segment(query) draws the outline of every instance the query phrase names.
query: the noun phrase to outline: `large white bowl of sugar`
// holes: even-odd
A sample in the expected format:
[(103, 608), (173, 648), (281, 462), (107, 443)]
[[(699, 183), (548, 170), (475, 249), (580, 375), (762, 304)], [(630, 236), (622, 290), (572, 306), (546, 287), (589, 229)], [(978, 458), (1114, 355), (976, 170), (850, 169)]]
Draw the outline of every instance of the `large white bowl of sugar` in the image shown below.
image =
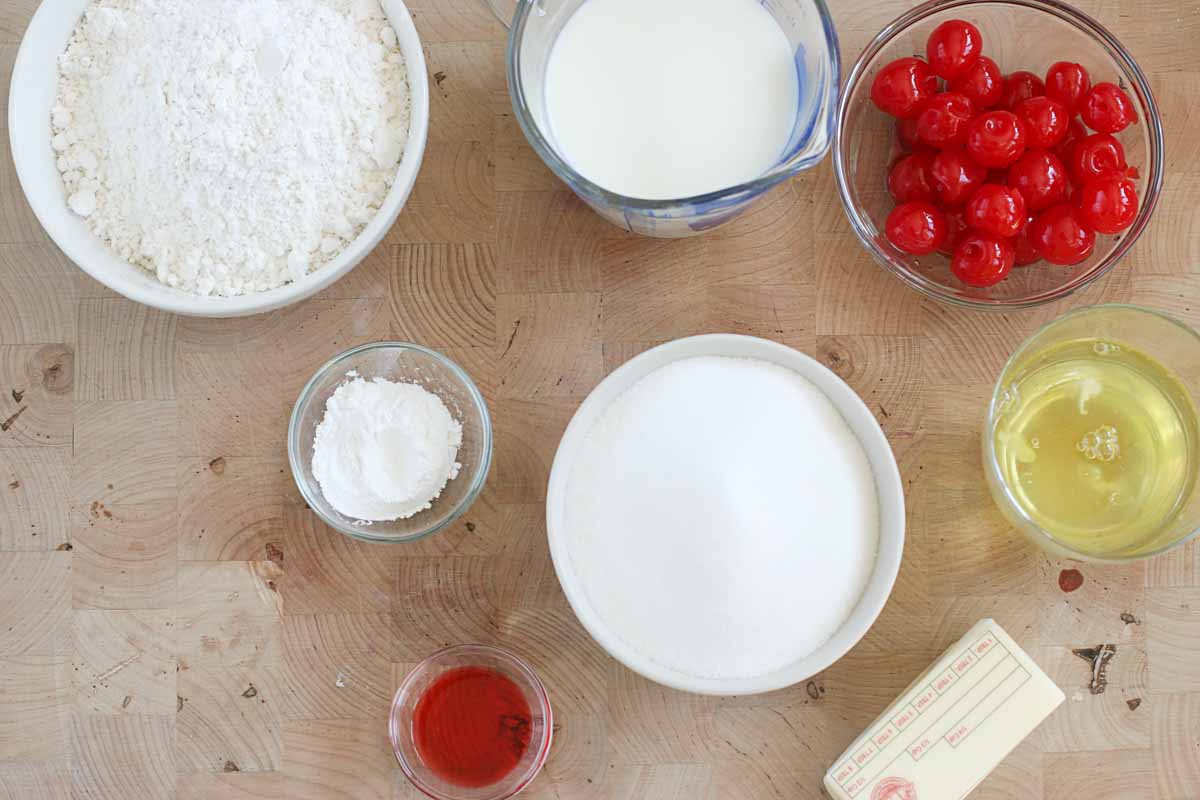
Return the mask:
[(397, 219), (412, 190), (423, 157), (429, 125), (429, 103), (427, 70), (421, 43), (408, 10), (401, 0), (379, 0), (406, 62), (411, 103), (410, 129), (396, 177), (376, 215), (335, 258), (298, 279), (270, 290), (228, 297), (196, 295), (168, 287), (147, 271), (122, 259), (92, 233), (85, 221), (70, 210), (52, 142), (51, 113), (58, 93), (58, 56), (63, 53), (90, 0), (43, 0), (26, 30), (15, 63), (11, 81), (8, 117), (12, 154), (22, 189), (37, 218), (58, 247), (78, 266), (96, 280), (132, 300), (178, 314), (212, 317), (244, 316), (274, 310), (314, 295), (348, 273), (379, 243)]
[(551, 470), (547, 499), (549, 548), (560, 583), (581, 624), (610, 655), (642, 676), (680, 690), (713, 695), (742, 695), (771, 691), (799, 683), (829, 666), (857, 644), (878, 617), (894, 585), (903, 553), (905, 510), (901, 478), (888, 440), (865, 403), (842, 379), (812, 358), (782, 344), (751, 337), (717, 334), (675, 340), (635, 357), (604, 379), (582, 404), (564, 433)]

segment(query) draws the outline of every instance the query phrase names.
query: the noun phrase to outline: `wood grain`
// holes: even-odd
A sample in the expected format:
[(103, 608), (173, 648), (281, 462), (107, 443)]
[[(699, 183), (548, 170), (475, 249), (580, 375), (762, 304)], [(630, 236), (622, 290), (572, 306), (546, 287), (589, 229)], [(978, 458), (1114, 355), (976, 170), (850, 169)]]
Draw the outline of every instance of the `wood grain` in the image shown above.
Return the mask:
[[(981, 617), (995, 617), (1062, 687), (1068, 700), (970, 796), (984, 800), (1197, 800), (1200, 788), (1200, 542), (1134, 566), (1104, 567), (1053, 560), (1018, 535), (992, 505), (980, 471), (979, 424), (997, 372), (1023, 337), (1065, 310), (1099, 302), (1141, 302), (1200, 327), (1200, 103), (1200, 12), (1185, 0), (1080, 0), (1075, 4), (1114, 30), (1150, 75), (1166, 127), (1166, 183), (1154, 221), (1129, 258), (1110, 276), (1058, 305), (989, 315), (941, 306), (906, 289), (874, 264), (845, 222), (829, 161), (775, 189), (744, 216), (700, 238), (669, 242), (637, 238), (606, 223), (559, 182), (528, 145), (512, 113), (504, 78), (505, 32), (481, 0), (408, 0), (428, 56), (433, 129), (412, 200), (379, 247), (349, 275), (307, 302), (243, 320), (177, 318), (135, 305), (83, 274), (45, 236), (23, 197), (0, 131), (0, 421), (11, 420), (0, 432), (0, 800), (281, 800), (417, 800), (386, 742), (392, 692), (416, 662), (449, 643), (498, 643), (528, 660), (544, 680), (555, 708), (555, 746), (542, 774), (524, 794), (533, 800), (816, 800), (828, 765), (923, 668)], [(547, 548), (543, 498), (556, 445), (580, 401), (605, 375), (642, 351), (675, 337), (715, 331), (755, 334), (799, 348), (841, 375), (865, 401), (891, 440), (905, 485), (908, 519), (905, 559), (889, 602), (863, 643), (811, 681), (763, 696), (711, 698), (679, 694), (619, 667), (585, 632), (560, 590)], [(438, 535), (404, 547), (365, 545), (329, 530), (305, 506), (292, 482), (285, 446), (287, 419), (298, 392), (319, 365), (349, 346), (395, 337), (442, 350), (471, 373), (488, 401), (496, 432), (489, 484), (468, 513)], [(913, 5), (907, 0), (833, 3), (845, 68), (882, 25)], [(5, 101), (17, 45), (37, 2), (0, 2), (0, 102)], [(1104, 694), (1089, 693), (1090, 666), (1072, 650), (1115, 644)], [(1080, 569), (1085, 583), (1069, 595), (1057, 583), (1062, 568)]]
[(177, 652), (174, 611), (81, 611), (74, 613), (74, 659), (72, 672), (78, 708), (84, 713), (122, 715), (158, 715), (173, 719), (175, 714)]
[(70, 575), (73, 558), (66, 552), (0, 552), (0, 652), (10, 655), (46, 655), (71, 654), (74, 650), (72, 639), (72, 624), (75, 618), (71, 610), (71, 584)]

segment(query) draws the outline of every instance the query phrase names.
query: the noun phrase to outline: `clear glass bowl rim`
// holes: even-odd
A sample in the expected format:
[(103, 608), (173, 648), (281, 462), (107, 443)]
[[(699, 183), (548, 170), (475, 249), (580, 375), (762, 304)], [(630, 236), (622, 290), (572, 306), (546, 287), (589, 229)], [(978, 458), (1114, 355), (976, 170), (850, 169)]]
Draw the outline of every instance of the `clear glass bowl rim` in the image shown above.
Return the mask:
[[(293, 408), (289, 423), (287, 450), (293, 480), (310, 509), (320, 517), (324, 523), (343, 534), (362, 541), (381, 544), (398, 544), (418, 541), (446, 528), (468, 510), (483, 489), (491, 466), (493, 445), (493, 430), (489, 411), (484, 397), (467, 372), (446, 356), (429, 348), (409, 342), (395, 341), (381, 341), (355, 346), (334, 356), (317, 369), (301, 391)], [(443, 521), (404, 538), (371, 536), (368, 527), (353, 528), (327, 516), (321, 509), (302, 474), (299, 435), (301, 411), (308, 403), (319, 381), (340, 364), (364, 352), (389, 349), (414, 351), (438, 361), (462, 382), (480, 414), (483, 435), (481, 462), (470, 487), (456, 508)]]
[[(1082, 11), (1059, 0), (929, 0), (893, 20), (874, 37), (856, 61), (847, 79), (838, 104), (834, 141), (832, 149), (835, 177), (843, 209), (858, 239), (878, 263), (908, 286), (931, 298), (958, 307), (1006, 311), (1033, 307), (1061, 299), (1085, 287), (1106, 274), (1127, 255), (1149, 223), (1158, 202), (1164, 176), (1164, 137), (1158, 104), (1146, 76), (1128, 51), (1103, 25)], [(1148, 110), (1142, 123), (1148, 126), (1150, 138), (1147, 188), (1137, 218), (1108, 256), (1089, 271), (1060, 286), (1024, 298), (1007, 300), (974, 299), (956, 296), (937, 283), (907, 269), (898, 267), (874, 242), (870, 233), (871, 226), (853, 202), (848, 165), (842, 151), (842, 135), (850, 101), (868, 66), (893, 39), (934, 14), (971, 6), (1019, 6), (1051, 14), (1100, 42), (1136, 83), (1141, 96), (1146, 99)]]
[(1106, 303), (1078, 308), (1057, 317), (1041, 326), (1021, 343), (1006, 361), (998, 376), (990, 399), (982, 436), (983, 460), (990, 486), (1000, 490), (1000, 497), (993, 495), (998, 504), (1002, 499), (1005, 509), (1022, 521), (1029, 531), (1033, 531), (1053, 547), (1080, 561), (1105, 564), (1124, 564), (1152, 558), (1186, 544), (1200, 533), (1200, 526), (1176, 540), (1153, 551), (1132, 556), (1106, 557), (1081, 552), (1067, 546), (1050, 535), (1030, 517), (1016, 500), (1006, 481), (1002, 478), (995, 451), (993, 432), (996, 421), (996, 415), (1005, 377), (1009, 370), (1036, 339), (1049, 329), (1073, 317), (1108, 311), (1129, 311), (1154, 317), (1171, 324), (1193, 339), (1200, 351), (1200, 333), (1186, 324), (1160, 311), (1139, 305), (1122, 303)]
[(548, 693), (540, 679), (531, 667), (521, 658), (503, 649), (488, 645), (464, 644), (443, 648), (426, 657), (407, 674), (395, 693), (389, 715), (389, 739), (401, 769), (415, 788), (435, 800), (451, 800), (422, 782), (405, 758), (398, 744), (400, 717), (399, 711), (417, 678), (440, 660), (449, 656), (463, 656), (467, 658), (476, 654), (482, 654), (503, 660), (513, 666), (532, 689), (539, 702), (544, 721), (544, 729), (537, 756), (515, 786), (496, 795), (488, 800), (507, 800), (525, 789), (537, 777), (548, 758), (553, 738), (553, 712)]
[[(590, 202), (606, 207), (617, 207), (652, 216), (677, 210), (681, 206), (705, 206), (713, 204), (735, 204), (755, 197), (800, 171), (816, 165), (823, 159), (833, 143), (840, 88), (841, 59), (838, 36), (825, 0), (811, 0), (821, 20), (824, 35), (831, 54), (828, 84), (809, 137), (799, 145), (800, 152), (789, 160), (781, 163), (759, 178), (712, 192), (678, 199), (652, 200), (627, 196), (604, 189), (577, 172), (558, 155), (532, 118), (521, 81), (520, 55), (517, 43), (523, 36), (530, 14), (534, 12), (539, 0), (518, 0), (516, 11), (510, 24), (506, 52), (506, 74), (514, 114), (527, 140), (541, 159), (557, 176)], [(806, 148), (820, 125), (822, 112), (826, 138), (826, 146), (810, 153)]]

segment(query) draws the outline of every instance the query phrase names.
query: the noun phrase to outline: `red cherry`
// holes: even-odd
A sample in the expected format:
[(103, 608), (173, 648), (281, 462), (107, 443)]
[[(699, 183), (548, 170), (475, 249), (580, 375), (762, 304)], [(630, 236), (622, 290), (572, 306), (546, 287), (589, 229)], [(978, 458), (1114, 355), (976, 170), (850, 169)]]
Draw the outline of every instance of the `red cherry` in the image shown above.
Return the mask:
[(1041, 79), (1036, 75), (1027, 71), (1016, 71), (1006, 77), (1002, 99), (1001, 106), (1011, 110), (1022, 101), (1037, 96), (1041, 96), (1046, 93), (1045, 86)]
[(1079, 194), (1079, 210), (1084, 223), (1097, 232), (1107, 234), (1115, 234), (1128, 228), (1136, 219), (1138, 211), (1138, 199), (1136, 186), (1131, 179), (1123, 177), (1104, 177), (1093, 179), (1084, 185)]
[(1120, 142), (1109, 134), (1098, 133), (1087, 136), (1075, 144), (1070, 155), (1069, 164), (1072, 177), (1080, 186), (1094, 178), (1125, 175), (1128, 169), (1124, 149)]
[(947, 236), (947, 226), (944, 214), (929, 202), (913, 201), (896, 206), (888, 216), (885, 227), (888, 240), (900, 250), (915, 255), (924, 255), (934, 252)]
[(983, 50), (983, 39), (979, 29), (967, 21), (955, 19), (943, 23), (937, 26), (928, 37), (926, 51), (928, 63), (935, 74), (947, 80), (954, 80), (977, 62)]
[(998, 105), (1004, 97), (1004, 76), (996, 62), (985, 56), (981, 56), (975, 63), (949, 84), (951, 90), (965, 95), (971, 99), (977, 109), (987, 109)]
[(1137, 113), (1133, 102), (1125, 92), (1113, 83), (1104, 82), (1095, 85), (1085, 94), (1080, 107), (1080, 114), (1084, 123), (1093, 130), (1102, 133), (1118, 133), (1137, 121)]
[(957, 208), (943, 209), (947, 225), (947, 235), (943, 242), (938, 248), (938, 252), (949, 257), (953, 255), (958, 243), (970, 230), (963, 211)]
[(1025, 200), (1017, 189), (996, 184), (985, 184), (972, 195), (965, 208), (965, 216), (969, 225), (976, 230), (1000, 238), (1006, 238), (1014, 236), (1021, 230), (1027, 218)]
[(1047, 72), (1045, 80), (1045, 91), (1047, 96), (1063, 104), (1071, 114), (1076, 113), (1083, 98), (1090, 88), (1090, 77), (1086, 69), (1078, 63), (1060, 61), (1052, 65)]
[(1015, 255), (1013, 246), (1009, 241), (977, 233), (969, 233), (959, 242), (951, 262), (951, 271), (961, 282), (974, 287), (987, 287), (997, 284), (1007, 276), (1013, 268)]
[(1023, 267), (1038, 261), (1042, 258), (1028, 236), (1034, 218), (1030, 215), (1026, 220), (1020, 232), (1010, 240), (1014, 249), (1014, 266)]
[(1071, 115), (1062, 103), (1045, 96), (1028, 98), (1017, 105), (1013, 112), (1023, 121), (1028, 137), (1027, 146), (1031, 149), (1049, 149), (1058, 144), (1067, 134)]
[(1016, 161), (1025, 150), (1028, 136), (1024, 125), (1016, 115), (1009, 111), (996, 110), (983, 113), (975, 117), (968, 126), (966, 142), (966, 149), (969, 156), (979, 164), (989, 167), (1007, 167)]
[(1029, 227), (1029, 238), (1033, 245), (1044, 259), (1052, 263), (1062, 265), (1072, 265), (1082, 262), (1092, 253), (1095, 241), (1095, 232), (1085, 224), (1078, 209), (1066, 202), (1051, 207), (1039, 215)]
[(1069, 120), (1066, 134), (1062, 140), (1050, 150), (1056, 155), (1065, 162), (1069, 161), (1074, 144), (1084, 138), (1088, 135), (1087, 130), (1077, 118), (1073, 117)]
[(935, 194), (939, 202), (945, 206), (952, 207), (964, 204), (975, 190), (984, 183), (987, 177), (987, 169), (971, 160), (963, 150), (958, 148), (948, 148), (934, 154), (930, 167), (930, 176)]
[(904, 150), (912, 151), (922, 146), (917, 134), (917, 123), (915, 119), (897, 119), (895, 123), (895, 127), (897, 139)]
[(972, 101), (964, 95), (952, 92), (946, 92), (934, 96), (923, 105), (916, 118), (918, 136), (921, 141), (934, 148), (944, 148), (951, 145), (961, 144), (965, 138), (967, 125), (975, 114)]
[(898, 203), (903, 203), (917, 200), (924, 201), (933, 201), (935, 197), (930, 176), (931, 154), (918, 152), (900, 158), (893, 166), (888, 175), (888, 190)]
[(912, 57), (898, 59), (884, 66), (874, 79), (871, 90), (871, 97), (876, 106), (886, 113), (899, 118), (913, 118), (922, 104), (937, 92), (938, 85), (937, 78), (924, 61)]
[(1066, 199), (1069, 186), (1069, 182), (1066, 168), (1060, 159), (1050, 151), (1028, 151), (1010, 167), (1006, 183), (1020, 191), (1030, 211), (1039, 211)]

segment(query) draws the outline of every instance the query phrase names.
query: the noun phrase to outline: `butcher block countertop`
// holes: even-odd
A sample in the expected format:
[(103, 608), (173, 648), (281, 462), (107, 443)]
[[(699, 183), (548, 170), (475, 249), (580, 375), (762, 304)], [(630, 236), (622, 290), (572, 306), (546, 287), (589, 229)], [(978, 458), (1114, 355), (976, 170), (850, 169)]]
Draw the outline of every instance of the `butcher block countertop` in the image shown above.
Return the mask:
[[(821, 797), (820, 778), (833, 760), (919, 672), (981, 617), (995, 617), (1065, 691), (1067, 701), (988, 778), (971, 800), (1192, 800), (1200, 796), (1200, 547), (1188, 546), (1148, 562), (1112, 567), (1066, 564), (1038, 552), (1004, 522), (989, 498), (980, 469), (979, 429), (993, 381), (1007, 356), (1035, 328), (1069, 309), (1104, 301), (1140, 302), (1200, 326), (1200, 11), (1192, 0), (1085, 0), (1080, 5), (1116, 32), (1152, 79), (1166, 126), (1167, 175), (1157, 215), (1132, 255), (1102, 282), (1060, 304), (1002, 316), (954, 309), (921, 298), (878, 269), (850, 232), (828, 163), (785, 184), (748, 215), (699, 239), (669, 242), (632, 237), (602, 221), (556, 181), (527, 145), (511, 113), (503, 73), (504, 31), (479, 0), (410, 0), (432, 74), (431, 142), (411, 201), (385, 240), (358, 269), (313, 299), (273, 314), (231, 321), (178, 318), (128, 302), (86, 277), (52, 246), (23, 199), (0, 126), (0, 689), (0, 799), (415, 798), (390, 751), (385, 727), (392, 692), (413, 663), (448, 643), (497, 643), (528, 659), (544, 679), (556, 710), (554, 750), (529, 800), (802, 800)], [(813, 355), (848, 381), (875, 412), (898, 457), (909, 507), (906, 555), (892, 598), (868, 636), (842, 660), (806, 683), (764, 696), (715, 699), (660, 688), (618, 665), (590, 640), (564, 600), (548, 556), (542, 507), (551, 459), (570, 414), (604, 375), (640, 351), (675, 337), (729, 331), (774, 339)], [(453, 528), (415, 544), (373, 547), (331, 532), (305, 507), (292, 483), (285, 453), (286, 418), (301, 387), (321, 362), (351, 345), (383, 339), (413, 340), (446, 353), (467, 369), (486, 395), (496, 427), (495, 463), (485, 492)], [(832, 4), (846, 61), (908, 4), (899, 0), (838, 0)], [(17, 47), (36, 0), (0, 2), (0, 82), (5, 93)], [(1091, 665), (1072, 650), (1115, 645), (1103, 693), (1090, 692)], [(1064, 594), (1058, 576), (1069, 567), (1082, 571), (1082, 587)]]

